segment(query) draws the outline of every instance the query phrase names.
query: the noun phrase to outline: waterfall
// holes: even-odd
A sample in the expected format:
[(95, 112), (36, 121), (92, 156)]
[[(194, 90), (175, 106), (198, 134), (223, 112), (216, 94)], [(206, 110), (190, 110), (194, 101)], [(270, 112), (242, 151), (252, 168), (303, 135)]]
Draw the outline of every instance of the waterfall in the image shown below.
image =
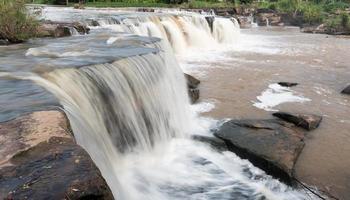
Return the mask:
[[(43, 57), (46, 62), (53, 58), (64, 62), (68, 58), (80, 60), (89, 58), (96, 59), (100, 56), (118, 58), (120, 59), (100, 64), (67, 68), (59, 68), (40, 74), (28, 73), (24, 76), (21, 72), (16, 78), (32, 80), (54, 94), (59, 100), (69, 120), (77, 142), (87, 151), (102, 173), (117, 200), (178, 200), (187, 199), (192, 200), (271, 199), (306, 199), (303, 194), (290, 188), (269, 176), (248, 162), (227, 151), (221, 153), (214, 150), (207, 145), (190, 139), (192, 133), (198, 134), (202, 131), (209, 135), (209, 127), (213, 121), (198, 118), (189, 103), (184, 77), (173, 53), (182, 54), (192, 47), (209, 48), (213, 45), (234, 45), (239, 30), (236, 19), (214, 17), (212, 30), (209, 26), (204, 16), (194, 14), (192, 15), (164, 15), (103, 18), (97, 20), (100, 26), (95, 30), (103, 33), (99, 34), (72, 38), (81, 42), (74, 45), (69, 40), (70, 48), (66, 48), (67, 44), (47, 46), (42, 48), (32, 48), (27, 51), (26, 56)], [(145, 36), (159, 37), (163, 39), (139, 44), (134, 40), (122, 41), (127, 37), (120, 32)], [(131, 56), (125, 57), (117, 51), (130, 50), (135, 43), (137, 47), (147, 47), (147, 51), (141, 51)], [(210, 125), (202, 127), (202, 121)], [(109, 34), (103, 35), (106, 28)], [(142, 41), (143, 37), (135, 37)], [(9, 72), (3, 75), (9, 76)], [(88, 11), (78, 11), (83, 13)]]
[(150, 54), (135, 56), (108, 63), (77, 68), (58, 69), (40, 76), (33, 76), (29, 78), (45, 88), (57, 96), (69, 119), (77, 142), (84, 147), (98, 166), (116, 197), (125, 196), (118, 182), (116, 170), (123, 154), (151, 151), (155, 144), (167, 141), (174, 137), (185, 138), (190, 130), (192, 117), (190, 111), (188, 98), (183, 74), (178, 66), (174, 57), (166, 50), (165, 45), (159, 44), (160, 54)]
[(99, 20), (99, 24), (104, 27), (120, 32), (125, 32), (143, 36), (157, 37), (169, 42), (176, 54), (185, 54), (189, 48), (193, 47), (196, 48), (212, 48), (217, 46), (220, 44), (225, 44), (234, 45), (238, 39), (239, 35), (239, 25), (236, 19), (232, 18), (226, 18), (211, 16), (213, 20), (213, 24), (212, 31), (205, 15), (193, 14), (191, 15), (162, 15), (138, 17), (134, 18), (121, 19), (119, 23), (115, 23), (115, 21), (108, 18)]

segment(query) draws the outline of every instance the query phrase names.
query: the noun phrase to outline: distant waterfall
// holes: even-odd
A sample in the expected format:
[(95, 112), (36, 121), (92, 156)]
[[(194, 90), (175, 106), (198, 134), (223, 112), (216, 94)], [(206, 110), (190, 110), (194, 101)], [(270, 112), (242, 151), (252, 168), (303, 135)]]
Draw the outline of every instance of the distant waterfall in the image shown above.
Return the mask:
[(211, 31), (209, 24), (204, 15), (194, 14), (192, 15), (164, 15), (134, 18), (129, 18), (122, 20), (118, 23), (110, 19), (101, 19), (97, 22), (103, 27), (107, 27), (113, 30), (122, 31), (138, 35), (145, 36), (158, 37), (164, 39), (170, 43), (175, 53), (179, 54), (186, 53), (187, 48), (191, 47), (208, 48), (222, 44), (227, 44), (234, 45), (235, 41), (237, 41), (239, 34), (239, 25), (236, 19), (232, 18), (213, 17), (213, 30)]
[(124, 194), (119, 189), (116, 169), (122, 154), (130, 152), (139, 152), (150, 151), (154, 144), (169, 140), (174, 137), (186, 137), (191, 125), (191, 118), (184, 76), (175, 59), (163, 45), (158, 45), (161, 51), (157, 54), (150, 54), (122, 59), (114, 62), (78, 68), (58, 69), (43, 75), (43, 78), (34, 76), (30, 78), (57, 96), (69, 118), (77, 142), (86, 149), (99, 168), (109, 184), (115, 196)]

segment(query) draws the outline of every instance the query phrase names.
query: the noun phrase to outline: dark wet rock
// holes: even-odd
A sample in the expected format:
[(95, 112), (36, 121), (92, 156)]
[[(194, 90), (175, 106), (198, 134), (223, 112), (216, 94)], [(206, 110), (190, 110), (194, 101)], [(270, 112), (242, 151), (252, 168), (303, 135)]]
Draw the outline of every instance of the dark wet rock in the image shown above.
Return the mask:
[(211, 147), (219, 151), (225, 151), (227, 150), (227, 146), (224, 140), (220, 139), (221, 138), (207, 136), (197, 135), (193, 135), (192, 137), (194, 140), (209, 144)]
[(350, 95), (350, 85), (348, 86), (340, 92), (343, 94), (345, 94)]
[(190, 96), (191, 103), (195, 103), (199, 98), (200, 96), (200, 92), (198, 88), (198, 86), (200, 83), (200, 81), (194, 77), (188, 74), (184, 73), (187, 84), (188, 92), (189, 98)]
[(213, 32), (213, 25), (215, 18), (214, 16), (206, 16), (205, 18), (210, 28), (211, 32)]
[(193, 89), (198, 87), (199, 83), (200, 85), (200, 80), (199, 80), (196, 78), (188, 74), (184, 73), (185, 77), (185, 78), (187, 82), (188, 87)]
[(75, 29), (79, 34), (88, 34), (90, 30), (88, 27), (78, 22), (69, 23), (61, 22), (44, 21), (39, 27), (38, 30), (38, 36), (41, 37), (64, 37), (73, 35), (71, 30)]
[(102, 175), (89, 156), (80, 146), (76, 144), (69, 131), (69, 124), (64, 114), (57, 111), (44, 111), (37, 112), (0, 124), (0, 199), (113, 199), (112, 194)]
[(267, 120), (232, 120), (225, 123), (215, 132), (215, 136), (225, 141), (229, 150), (235, 152), (236, 154), (244, 159), (248, 159), (256, 166), (264, 170), (269, 174), (287, 183), (292, 183), (292, 179), (294, 171), (294, 166), (300, 153), (304, 146), (304, 133), (297, 130), (293, 124), (286, 123), (280, 120), (274, 119), (269, 119)]
[(191, 103), (195, 103), (199, 98), (200, 97), (200, 93), (199, 89), (195, 88), (197, 89), (193, 89), (189, 88), (188, 91), (191, 102)]
[(289, 122), (295, 124), (295, 125), (303, 128), (310, 131), (315, 129), (318, 127), (322, 120), (322, 117), (317, 115), (307, 114), (295, 114), (283, 112), (275, 112), (277, 113), (273, 113), (273, 116), (277, 117), (287, 122)]
[(299, 85), (297, 84), (299, 83), (287, 82), (278, 82), (279, 85), (285, 87), (291, 87)]
[(1, 39), (0, 37), (0, 45), (8, 45), (11, 43), (7, 40), (5, 39)]

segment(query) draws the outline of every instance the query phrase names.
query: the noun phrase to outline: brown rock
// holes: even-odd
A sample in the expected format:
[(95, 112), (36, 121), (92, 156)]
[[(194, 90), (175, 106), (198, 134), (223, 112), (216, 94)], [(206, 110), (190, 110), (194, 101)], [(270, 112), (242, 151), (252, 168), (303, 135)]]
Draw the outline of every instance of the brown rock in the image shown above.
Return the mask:
[[(69, 124), (64, 114), (57, 111), (45, 111), (41, 112), (37, 112), (0, 124), (0, 158), (4, 158), (0, 166), (0, 199), (105, 199), (113, 199), (112, 194), (102, 175), (89, 156), (80, 146), (75, 143), (69, 132)], [(9, 155), (5, 157), (2, 155)]]
[(187, 84), (188, 92), (189, 98), (190, 96), (191, 103), (195, 103), (199, 98), (200, 94), (200, 92), (198, 88), (198, 86), (200, 83), (200, 81), (194, 77), (188, 74), (184, 73)]
[(295, 129), (293, 125), (285, 123), (279, 120), (269, 119), (271, 120), (232, 120), (225, 123), (214, 133), (215, 136), (225, 141), (229, 149), (244, 159), (250, 160), (253, 164), (279, 179), (287, 183), (292, 183), (292, 179), (294, 170), (294, 166), (298, 157), (304, 146), (304, 134)]
[(317, 128), (321, 122), (322, 121), (322, 117), (320, 116), (309, 114), (295, 114), (283, 112), (275, 112), (277, 113), (273, 113), (273, 116), (277, 117), (285, 121), (292, 123), (309, 131)]
[(41, 37), (62, 37), (71, 36), (72, 34), (71, 30), (74, 29), (80, 34), (88, 34), (90, 30), (88, 27), (78, 22), (69, 23), (61, 22), (44, 21), (39, 27), (37, 31), (38, 31), (38, 36)]

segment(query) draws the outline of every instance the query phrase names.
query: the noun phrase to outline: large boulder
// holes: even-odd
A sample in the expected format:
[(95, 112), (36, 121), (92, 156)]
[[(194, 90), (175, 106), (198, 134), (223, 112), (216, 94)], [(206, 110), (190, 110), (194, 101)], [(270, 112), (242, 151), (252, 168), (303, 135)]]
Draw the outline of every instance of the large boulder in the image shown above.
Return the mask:
[(293, 124), (286, 123), (280, 120), (270, 119), (265, 120), (232, 120), (225, 123), (214, 133), (215, 136), (225, 141), (229, 149), (244, 159), (250, 160), (253, 164), (279, 179), (287, 183), (292, 183), (292, 179), (294, 171), (294, 166), (300, 153), (304, 146), (304, 133), (301, 132), (294, 128)]
[(273, 116), (277, 117), (287, 122), (289, 122), (295, 124), (295, 125), (303, 128), (310, 131), (315, 129), (318, 127), (322, 120), (322, 116), (315, 115), (311, 114), (295, 114), (284, 112), (275, 112), (277, 113), (273, 113)]
[(113, 199), (112, 193), (100, 172), (93, 162), (90, 157), (80, 146), (76, 144), (70, 132), (70, 128), (67, 119), (63, 113), (56, 111), (44, 111), (37, 112), (0, 124), (0, 199), (105, 199)]
[(190, 98), (191, 102), (191, 103), (195, 103), (199, 98), (200, 94), (200, 92), (198, 88), (198, 86), (200, 83), (200, 81), (194, 77), (188, 74), (184, 73), (185, 78), (187, 83), (188, 94)]

